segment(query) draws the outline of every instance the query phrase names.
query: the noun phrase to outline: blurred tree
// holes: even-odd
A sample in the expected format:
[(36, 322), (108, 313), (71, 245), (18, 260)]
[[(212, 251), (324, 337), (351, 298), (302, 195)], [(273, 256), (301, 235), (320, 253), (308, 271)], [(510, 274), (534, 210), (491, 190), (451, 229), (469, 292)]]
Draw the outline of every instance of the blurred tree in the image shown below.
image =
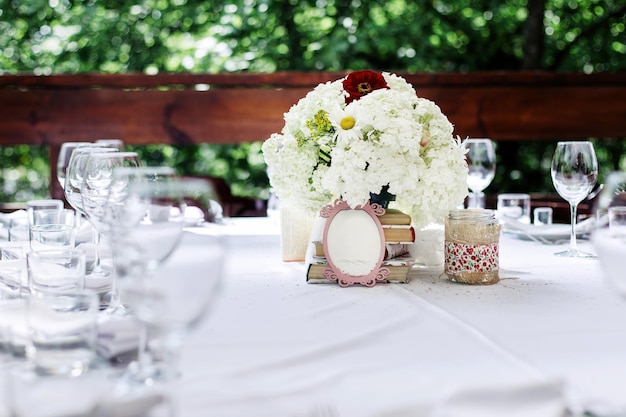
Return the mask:
[[(626, 4), (621, 0), (232, 0), (29, 0), (0, 0), (0, 75), (27, 72), (41, 75), (63, 73), (98, 72), (111, 73), (134, 72), (223, 72), (244, 71), (382, 69), (396, 71), (466, 71), (540, 69), (577, 72), (622, 71), (626, 70)], [(227, 179), (236, 194), (267, 196), (267, 180), (259, 143), (238, 145), (204, 145), (178, 148), (149, 146), (138, 149), (145, 160), (176, 165), (183, 173), (219, 175)], [(499, 174), (490, 189), (502, 191), (512, 190), (553, 191), (552, 184), (546, 174), (553, 148), (550, 142), (499, 142)], [(19, 191), (30, 187), (17, 186), (14, 177), (29, 184), (35, 195), (45, 195), (47, 154), (44, 148), (18, 147), (2, 149), (1, 158), (3, 200), (23, 200), (29, 197)], [(625, 140), (596, 140), (601, 167), (626, 169)]]

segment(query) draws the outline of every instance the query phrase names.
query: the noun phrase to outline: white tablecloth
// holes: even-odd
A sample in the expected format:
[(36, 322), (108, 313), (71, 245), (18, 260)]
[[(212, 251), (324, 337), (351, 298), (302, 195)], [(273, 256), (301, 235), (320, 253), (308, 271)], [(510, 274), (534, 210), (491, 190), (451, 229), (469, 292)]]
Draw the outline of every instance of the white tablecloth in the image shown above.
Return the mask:
[[(221, 294), (211, 315), (190, 334), (182, 352), (182, 378), (169, 387), (176, 401), (180, 417), (222, 416), (287, 417), (324, 417), (318, 411), (331, 409), (333, 417), (353, 417), (562, 416), (566, 408), (575, 412), (591, 406), (594, 410), (626, 409), (626, 304), (603, 279), (598, 260), (561, 258), (553, 255), (561, 246), (544, 245), (502, 234), (500, 256), (500, 283), (489, 286), (471, 286), (449, 282), (443, 273), (443, 266), (415, 268), (409, 284), (383, 284), (370, 288), (355, 286), (343, 289), (333, 284), (306, 284), (304, 263), (282, 263), (278, 225), (270, 219), (247, 219), (230, 220), (227, 225), (193, 229), (163, 268), (173, 274), (211, 274), (211, 270), (203, 266), (202, 235), (218, 228), (228, 236), (230, 251)], [(580, 242), (582, 249), (593, 250), (588, 242)]]
[[(497, 409), (497, 399), (513, 407), (516, 398), (527, 407), (525, 415), (561, 415), (564, 408), (593, 405), (625, 406), (626, 358), (626, 305), (603, 280), (597, 260), (559, 258), (552, 254), (563, 246), (543, 245), (502, 235), (500, 256), (501, 282), (491, 286), (468, 286), (449, 282), (442, 273), (442, 266), (416, 269), (409, 284), (386, 284), (368, 288), (305, 283), (305, 264), (281, 262), (278, 229), (267, 219), (239, 219), (224, 227), (230, 238), (231, 252), (222, 295), (211, 317), (189, 337), (183, 353), (183, 379), (176, 385), (182, 416), (313, 416), (318, 407), (332, 407), (335, 416), (455, 415), (454, 401), (482, 398), (477, 416)], [(524, 388), (542, 392), (545, 396), (534, 401), (514, 394), (526, 395)], [(184, 247), (197, 252), (200, 263), (202, 247)], [(588, 242), (581, 242), (582, 248), (591, 249)]]

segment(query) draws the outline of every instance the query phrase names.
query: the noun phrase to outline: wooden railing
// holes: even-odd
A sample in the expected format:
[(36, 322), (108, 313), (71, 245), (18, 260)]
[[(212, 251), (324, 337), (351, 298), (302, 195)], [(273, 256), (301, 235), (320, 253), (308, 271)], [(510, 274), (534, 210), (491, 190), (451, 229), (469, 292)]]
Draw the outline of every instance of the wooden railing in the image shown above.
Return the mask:
[[(283, 127), (283, 114), (317, 84), (342, 77), (346, 73), (326, 73), (281, 72), (269, 74), (162, 74), (157, 75), (131, 74), (108, 75), (94, 74), (44, 76), (10, 75), (0, 76), (0, 145), (33, 144), (50, 146), (50, 160), (55, 161), (61, 142), (121, 137), (128, 144), (152, 144), (237, 143), (263, 140)], [(626, 138), (626, 73), (574, 74), (570, 73), (520, 72), (485, 72), (481, 73), (436, 73), (402, 74), (415, 88), (418, 95), (435, 101), (455, 126), (455, 133), (462, 137), (489, 137), (497, 141), (539, 139)], [(59, 189), (52, 189), (52, 195), (59, 194)], [(52, 179), (56, 166), (52, 163)]]

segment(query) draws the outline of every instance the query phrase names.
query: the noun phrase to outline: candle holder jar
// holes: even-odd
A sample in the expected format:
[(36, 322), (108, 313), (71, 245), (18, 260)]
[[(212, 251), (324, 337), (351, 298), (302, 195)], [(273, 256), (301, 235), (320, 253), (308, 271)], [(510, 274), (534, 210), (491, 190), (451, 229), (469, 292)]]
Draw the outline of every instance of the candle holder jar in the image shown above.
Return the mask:
[(479, 209), (451, 210), (445, 221), (445, 230), (444, 271), (451, 281), (460, 283), (485, 285), (497, 283), (499, 279), (499, 239), (501, 228), (493, 210)]

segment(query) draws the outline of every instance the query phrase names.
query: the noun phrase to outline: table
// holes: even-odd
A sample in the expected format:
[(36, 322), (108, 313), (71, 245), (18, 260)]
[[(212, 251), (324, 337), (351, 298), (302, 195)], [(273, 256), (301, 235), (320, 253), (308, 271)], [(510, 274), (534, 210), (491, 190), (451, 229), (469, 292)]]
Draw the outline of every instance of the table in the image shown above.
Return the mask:
[[(623, 389), (626, 379), (626, 304), (606, 283), (597, 260), (559, 258), (552, 254), (563, 247), (539, 244), (503, 234), (501, 238), (500, 283), (490, 286), (470, 286), (452, 283), (442, 274), (442, 266), (414, 268), (409, 284), (384, 284), (369, 288), (305, 283), (305, 264), (281, 261), (278, 227), (271, 219), (241, 218), (222, 226), (228, 236), (230, 251), (222, 294), (211, 316), (190, 335), (183, 351), (182, 378), (175, 386), (182, 416), (315, 416), (315, 409), (332, 408), (333, 416), (400, 416), (455, 415), (454, 405), (481, 398), (477, 415), (487, 415), (498, 407), (498, 399), (519, 411), (517, 415), (562, 415), (563, 410), (596, 405), (626, 407)], [(180, 250), (195, 251), (201, 263), (202, 246), (182, 246)], [(590, 242), (582, 241), (579, 246), (592, 251)], [(495, 396), (497, 389), (509, 397)]]
[[(500, 283), (489, 286), (471, 286), (452, 283), (444, 276), (442, 265), (414, 267), (409, 284), (383, 284), (370, 288), (358, 286), (342, 288), (334, 284), (306, 284), (304, 262), (282, 262), (278, 222), (269, 218), (228, 218), (226, 224), (188, 229), (179, 248), (162, 267), (165, 274), (211, 274), (203, 264), (203, 235), (218, 232), (226, 234), (229, 250), (222, 292), (210, 316), (190, 334), (182, 352), (182, 378), (165, 388), (177, 402), (178, 417), (222, 416), (289, 417), (323, 417), (322, 410), (332, 410), (332, 416), (396, 417), (507, 416), (563, 416), (566, 409), (573, 415), (584, 409), (599, 411), (615, 408), (626, 411), (626, 396), (622, 393), (626, 378), (626, 304), (604, 279), (598, 260), (561, 258), (553, 256), (563, 245), (545, 245), (503, 234), (500, 241)], [(7, 392), (0, 388), (0, 416), (6, 414), (2, 397)], [(582, 249), (593, 250), (589, 242), (582, 240)], [(130, 417), (129, 407), (120, 407)]]

